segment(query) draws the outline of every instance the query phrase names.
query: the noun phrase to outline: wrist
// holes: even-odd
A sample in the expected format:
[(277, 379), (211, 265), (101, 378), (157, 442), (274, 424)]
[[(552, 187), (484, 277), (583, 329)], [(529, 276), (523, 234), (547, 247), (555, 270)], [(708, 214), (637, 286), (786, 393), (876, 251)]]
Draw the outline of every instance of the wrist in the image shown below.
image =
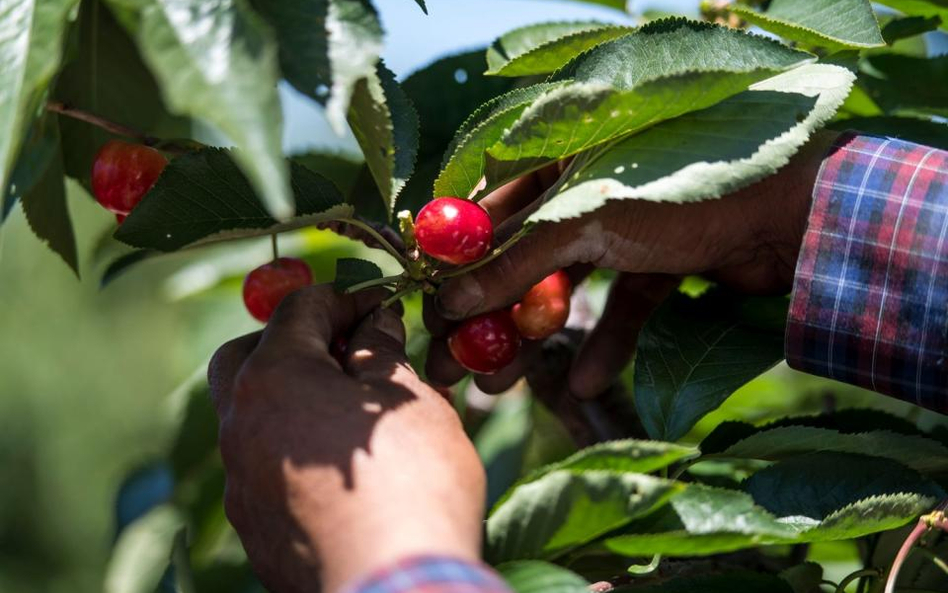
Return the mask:
[(773, 253), (779, 276), (783, 279), (787, 288), (792, 286), (799, 254), (808, 224), (814, 189), (823, 163), (840, 133), (829, 130), (824, 130), (816, 133), (801, 149), (784, 168), (765, 182), (766, 186), (763, 190), (769, 199), (763, 201), (761, 212), (760, 235), (766, 249)]

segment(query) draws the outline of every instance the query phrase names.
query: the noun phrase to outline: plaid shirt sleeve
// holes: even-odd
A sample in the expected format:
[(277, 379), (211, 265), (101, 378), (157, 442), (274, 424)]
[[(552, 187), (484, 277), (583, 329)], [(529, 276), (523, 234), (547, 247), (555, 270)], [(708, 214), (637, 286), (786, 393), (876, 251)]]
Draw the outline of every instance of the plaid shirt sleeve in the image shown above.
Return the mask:
[(841, 136), (823, 164), (814, 192), (814, 200), (797, 267), (786, 335), (787, 362), (794, 368), (888, 394), (943, 413), (948, 412), (948, 152), (893, 139), (869, 137), (850, 133)]
[(404, 560), (369, 577), (365, 581), (345, 590), (345, 593), (513, 593), (498, 575), (485, 566), (471, 563), (447, 557), (431, 556), (421, 556)]

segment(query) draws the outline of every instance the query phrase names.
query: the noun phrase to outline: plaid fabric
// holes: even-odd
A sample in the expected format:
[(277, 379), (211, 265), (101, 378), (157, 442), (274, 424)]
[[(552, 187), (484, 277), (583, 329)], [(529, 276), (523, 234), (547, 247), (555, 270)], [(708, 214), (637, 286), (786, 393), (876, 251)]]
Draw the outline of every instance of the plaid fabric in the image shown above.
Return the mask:
[(948, 152), (893, 139), (845, 134), (824, 161), (814, 192), (814, 202), (798, 263), (786, 336), (786, 356), (791, 367), (901, 398), (936, 411), (948, 412)]
[(487, 567), (447, 557), (429, 556), (421, 556), (404, 560), (373, 575), (357, 586), (347, 589), (347, 593), (512, 593), (503, 581)]

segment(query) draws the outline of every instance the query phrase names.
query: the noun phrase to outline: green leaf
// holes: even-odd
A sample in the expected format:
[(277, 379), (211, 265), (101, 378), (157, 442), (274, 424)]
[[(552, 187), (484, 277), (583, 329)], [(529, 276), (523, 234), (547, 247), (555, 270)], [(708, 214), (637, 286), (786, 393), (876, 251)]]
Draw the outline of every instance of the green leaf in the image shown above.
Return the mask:
[(877, 117), (854, 118), (835, 121), (829, 127), (840, 131), (851, 130), (857, 130), (863, 133), (888, 136), (917, 143), (944, 150), (948, 150), (948, 125), (939, 122), (914, 118), (881, 116)]
[(559, 69), (572, 59), (584, 52), (604, 42), (626, 34), (632, 31), (630, 27), (588, 21), (586, 22), (559, 22), (541, 23), (515, 29), (498, 38), (487, 51), (488, 75), (509, 76), (525, 76), (551, 73)]
[(291, 160), (302, 165), (308, 169), (332, 181), (341, 194), (349, 195), (356, 183), (357, 178), (364, 164), (360, 160), (341, 152), (314, 151), (303, 154), (291, 156)]
[(816, 593), (821, 591), (820, 586), (824, 578), (822, 566), (811, 560), (784, 570), (779, 573), (779, 577), (789, 584), (794, 593)]
[(525, 450), (534, 427), (531, 413), (534, 406), (529, 398), (524, 397), (501, 398), (486, 421), (477, 431), (472, 440), (486, 471), (487, 481), (487, 507), (491, 508), (511, 487), (522, 473)]
[(289, 171), (281, 149), (282, 115), (276, 86), (279, 78), (277, 63), (277, 46), (265, 22), (248, 8), (244, 0), (220, 0), (210, 3), (199, 0), (109, 0), (114, 6), (131, 2), (138, 10), (137, 21), (125, 24), (135, 38), (145, 60), (159, 81), (166, 101), (175, 112), (200, 119), (215, 127), (237, 146), (235, 157), (274, 218), (284, 219), (293, 214), (294, 205), (289, 183)]
[(924, 474), (948, 472), (948, 448), (937, 441), (920, 436), (900, 434), (884, 430), (855, 434), (846, 434), (830, 429), (800, 426), (786, 426), (762, 430), (749, 435), (716, 454), (722, 457), (757, 459), (775, 461), (815, 451), (827, 451), (847, 453), (871, 452), (875, 456), (891, 459)]
[(435, 181), (434, 190), (435, 195), (466, 197), (474, 190), (484, 173), (486, 164), (485, 153), (486, 149), (498, 142), (506, 131), (532, 102), (551, 89), (562, 87), (562, 83), (543, 83), (527, 87), (513, 90), (486, 103), (467, 119), (458, 130), (446, 154), (441, 173)]
[(885, 45), (876, 17), (868, 0), (771, 0), (766, 12), (758, 12), (746, 6), (733, 5), (728, 8), (751, 23), (787, 39), (834, 50), (880, 47)]
[[(52, 151), (48, 156), (47, 166), (38, 178), (34, 178), (31, 186), (22, 187), (23, 192), (19, 197), (28, 223), (34, 234), (49, 246), (78, 276), (79, 272), (76, 240), (67, 204), (62, 159), (59, 149), (59, 132), (54, 118), (44, 118), (43, 122), (36, 122), (41, 129), (36, 132), (44, 137), (37, 142), (47, 143), (46, 148), (41, 150)], [(18, 167), (14, 174), (15, 181), (22, 170)]]
[(580, 2), (605, 6), (611, 8), (625, 12), (626, 10), (628, 0), (573, 0)]
[(53, 78), (61, 63), (66, 26), (74, 18), (78, 0), (9, 0), (0, 5), (0, 86), (3, 90), (0, 94), (0, 186), (5, 194), (23, 140)]
[(555, 221), (578, 216), (598, 209), (609, 199), (646, 199), (656, 201), (692, 201), (720, 197), (757, 181), (779, 170), (822, 124), (831, 118), (849, 93), (854, 77), (848, 70), (832, 65), (810, 64), (753, 85), (747, 90), (705, 110), (684, 115), (621, 141), (595, 155), (582, 167), (577, 166), (555, 196), (530, 217), (529, 222)]
[(939, 498), (917, 493), (898, 493), (885, 495), (873, 496), (853, 503), (834, 512), (828, 516), (817, 526), (802, 533), (796, 540), (806, 542), (847, 540), (900, 527), (913, 520), (932, 508), (937, 502)]
[[(81, 6), (78, 22), (73, 32), (75, 49), (57, 79), (53, 94), (57, 100), (70, 107), (88, 112), (159, 138), (183, 138), (191, 136), (191, 122), (188, 118), (171, 115), (163, 102), (160, 87), (144, 63), (133, 40), (100, 0), (86, 0)], [(94, 158), (103, 144), (115, 136), (96, 126), (69, 117), (59, 116), (59, 124), (62, 137), (63, 157), (66, 174), (91, 189), (90, 180)]]
[(617, 137), (638, 131), (668, 119), (713, 105), (781, 71), (796, 67), (812, 60), (812, 55), (792, 49), (768, 39), (713, 25), (680, 19), (671, 19), (649, 24), (634, 33), (600, 45), (581, 56), (558, 74), (557, 79), (572, 78), (573, 84), (550, 90), (532, 103), (497, 143), (487, 150), (492, 159), (487, 166), (488, 190), (550, 161), (577, 153)]
[(640, 586), (617, 587), (613, 593), (732, 593), (737, 590), (743, 593), (794, 593), (789, 584), (777, 576), (773, 574), (741, 570), (707, 575), (675, 577), (664, 580), (659, 584)]
[(941, 488), (915, 471), (897, 462), (879, 457), (851, 453), (817, 452), (784, 460), (757, 472), (744, 482), (744, 489), (763, 507), (778, 516), (790, 518), (802, 526), (815, 525), (847, 506), (871, 497), (900, 494), (913, 494), (938, 500), (945, 495)]
[(427, 16), (428, 12), (425, 2), (425, 0), (415, 0), (416, 2)]
[(253, 0), (252, 4), (274, 29), (279, 43), (279, 62), (284, 77), (300, 92), (326, 105), (326, 115), (334, 129), (340, 134), (345, 131), (346, 115), (355, 85), (361, 79), (374, 76), (382, 45), (383, 31), (376, 11), (368, 0)]
[(941, 19), (941, 28), (948, 31), (948, 3), (944, 0), (875, 0), (880, 4), (884, 5), (899, 11), (906, 15), (913, 16), (919, 16), (928, 18), (936, 16)]
[(931, 58), (923, 58), (891, 54), (881, 54), (866, 57), (863, 66), (863, 73), (859, 80), (870, 96), (874, 100), (888, 113), (907, 113), (920, 112), (948, 116), (948, 85), (932, 83), (948, 79), (948, 54)]
[(556, 565), (538, 561), (518, 561), (502, 564), (495, 568), (515, 593), (589, 593), (589, 583), (580, 576), (565, 568)]
[(343, 198), (331, 182), (300, 165), (291, 164), (292, 183), (297, 203), (297, 217), (280, 224), (271, 217), (231, 158), (232, 151), (218, 149), (207, 149), (177, 157), (166, 167), (158, 181), (116, 232), (115, 238), (132, 246), (166, 252), (213, 242), (270, 234), (310, 225), (318, 222), (351, 216), (352, 207), (343, 203)]
[(61, 160), (60, 138), (54, 117), (48, 116), (35, 119), (32, 123), (27, 136), (20, 149), (15, 168), (11, 172), (8, 186), (4, 192), (4, 203), (3, 210), (0, 214), (0, 222), (2, 222), (22, 196), (31, 192), (36, 185), (44, 178), (54, 162)]
[(157, 588), (170, 560), (175, 537), (184, 524), (184, 519), (176, 509), (168, 504), (157, 507), (123, 531), (115, 545), (106, 572), (104, 586), (105, 593), (153, 593)]
[(382, 271), (375, 263), (369, 261), (356, 258), (342, 258), (336, 261), (336, 273), (333, 285), (335, 291), (342, 293), (346, 292), (348, 289), (361, 283), (384, 277)]
[(895, 18), (885, 25), (882, 30), (882, 34), (887, 44), (893, 44), (898, 41), (936, 30), (942, 23), (941, 18), (937, 16), (925, 17), (919, 16), (915, 17)]
[(644, 427), (652, 438), (673, 441), (685, 435), (702, 416), (715, 409), (738, 388), (776, 364), (783, 358), (783, 331), (761, 330), (745, 322), (739, 314), (739, 297), (720, 293), (708, 293), (696, 300), (677, 294), (660, 307), (647, 322), (639, 338), (635, 364), (634, 383), (635, 403)]
[(589, 470), (598, 470), (625, 473), (651, 473), (667, 467), (678, 461), (696, 456), (700, 453), (696, 448), (664, 442), (628, 439), (601, 443), (583, 449), (565, 459), (537, 469), (519, 481), (497, 504), (502, 504), (514, 491), (517, 487), (533, 482), (554, 471), (569, 471), (580, 473)]
[(419, 128), (418, 117), (410, 100), (395, 79), (394, 74), (379, 62), (376, 76), (360, 80), (356, 85), (349, 112), (349, 122), (364, 154), (366, 163), (379, 189), (387, 211), (390, 217), (397, 197), (413, 171), (417, 155), (419, 139)]
[(747, 493), (697, 484), (689, 484), (684, 491), (674, 496), (668, 505), (653, 515), (635, 522), (624, 529), (626, 534), (607, 539), (604, 543), (605, 549), (628, 556), (648, 556), (654, 554), (673, 556), (707, 555), (721, 553), (758, 545), (781, 542), (794, 538), (798, 532), (793, 527), (782, 523), (760, 506)]
[(590, 470), (580, 473), (563, 470), (552, 472), (535, 481), (517, 487), (504, 503), (495, 507), (487, 522), (486, 559), (493, 564), (518, 559), (551, 559), (648, 513), (664, 504), (668, 497), (682, 487), (674, 483), (645, 475), (621, 473), (599, 470)]

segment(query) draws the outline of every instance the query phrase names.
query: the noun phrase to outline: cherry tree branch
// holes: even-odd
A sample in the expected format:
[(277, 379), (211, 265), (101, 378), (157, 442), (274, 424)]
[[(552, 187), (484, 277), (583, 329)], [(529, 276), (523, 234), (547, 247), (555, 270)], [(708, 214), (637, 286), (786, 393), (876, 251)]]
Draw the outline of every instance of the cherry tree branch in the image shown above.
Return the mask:
[(116, 135), (133, 139), (144, 145), (154, 147), (173, 154), (184, 154), (200, 144), (194, 141), (187, 141), (194, 145), (189, 147), (175, 141), (166, 141), (160, 138), (149, 135), (142, 131), (110, 120), (90, 112), (72, 107), (60, 101), (49, 101), (46, 106), (47, 111), (84, 122), (102, 129)]

